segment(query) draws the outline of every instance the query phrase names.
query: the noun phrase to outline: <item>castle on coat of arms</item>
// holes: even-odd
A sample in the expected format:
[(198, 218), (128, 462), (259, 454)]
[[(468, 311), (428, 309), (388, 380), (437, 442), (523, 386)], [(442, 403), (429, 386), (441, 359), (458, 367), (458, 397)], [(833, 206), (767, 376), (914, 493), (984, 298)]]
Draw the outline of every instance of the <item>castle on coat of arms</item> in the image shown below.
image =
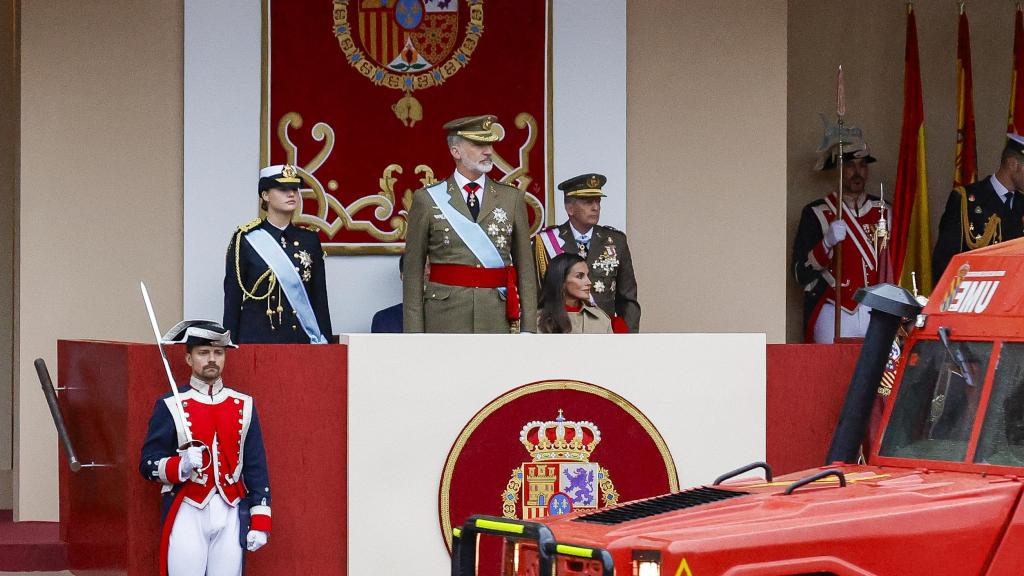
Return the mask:
[(502, 496), (503, 512), (505, 517), (529, 520), (551, 515), (565, 514), (578, 510), (595, 509), (616, 503), (619, 498), (607, 470), (589, 459), (601, 440), (600, 431), (594, 423), (587, 421), (567, 421), (561, 408), (553, 421), (530, 421), (521, 429), (520, 440), (532, 459), (515, 469)]

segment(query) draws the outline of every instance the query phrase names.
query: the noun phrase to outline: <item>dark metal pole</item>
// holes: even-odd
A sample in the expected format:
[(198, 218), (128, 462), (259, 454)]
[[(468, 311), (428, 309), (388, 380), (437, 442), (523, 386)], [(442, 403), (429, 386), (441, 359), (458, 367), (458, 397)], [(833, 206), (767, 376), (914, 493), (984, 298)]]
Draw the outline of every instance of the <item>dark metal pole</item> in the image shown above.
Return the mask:
[(876, 392), (894, 339), (902, 319), (915, 317), (922, 307), (908, 290), (889, 284), (882, 284), (858, 290), (855, 297), (858, 302), (871, 308), (869, 325), (853, 376), (849, 385), (845, 402), (826, 459), (826, 465), (836, 462), (855, 463), (866, 431)]
[(55, 390), (44, 359), (39, 358), (34, 361), (34, 365), (53, 420), (57, 430), (59, 438), (67, 456), (70, 469), (74, 472), (78, 472), (83, 467), (78, 459), (67, 430), (66, 425), (59, 407)]

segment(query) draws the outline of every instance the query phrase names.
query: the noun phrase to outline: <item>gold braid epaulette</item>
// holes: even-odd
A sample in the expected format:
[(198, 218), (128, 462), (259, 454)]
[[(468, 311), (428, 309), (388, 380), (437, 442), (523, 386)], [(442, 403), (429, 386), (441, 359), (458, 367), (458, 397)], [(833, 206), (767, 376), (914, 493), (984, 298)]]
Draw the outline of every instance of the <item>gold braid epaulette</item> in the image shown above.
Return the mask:
[(244, 224), (238, 226), (237, 230), (241, 233), (245, 233), (250, 231), (259, 226), (262, 222), (262, 218), (256, 218), (251, 221)]
[(976, 237), (972, 233), (968, 205), (968, 196), (964, 187), (960, 186), (954, 190), (961, 195), (961, 221), (962, 237), (969, 250), (973, 250), (982, 247), (988, 246), (996, 242), (1001, 241), (1001, 219), (997, 214), (992, 214), (987, 221), (982, 234)]
[[(274, 276), (270, 268), (255, 281), (251, 290), (247, 290), (243, 282), (240, 267), (240, 246), (243, 234), (247, 233), (260, 225), (262, 221), (259, 217), (249, 222), (239, 226), (236, 233), (234, 241), (235, 249), (235, 260), (236, 280), (243, 294), (243, 299), (262, 300), (266, 299), (271, 295), (276, 283), (276, 276)], [(259, 285), (269, 277), (267, 292), (260, 297), (256, 293)]]
[(536, 266), (537, 270), (539, 283), (543, 285), (543, 280), (545, 276), (548, 264), (548, 257), (546, 249), (539, 233), (537, 234), (534, 241)]

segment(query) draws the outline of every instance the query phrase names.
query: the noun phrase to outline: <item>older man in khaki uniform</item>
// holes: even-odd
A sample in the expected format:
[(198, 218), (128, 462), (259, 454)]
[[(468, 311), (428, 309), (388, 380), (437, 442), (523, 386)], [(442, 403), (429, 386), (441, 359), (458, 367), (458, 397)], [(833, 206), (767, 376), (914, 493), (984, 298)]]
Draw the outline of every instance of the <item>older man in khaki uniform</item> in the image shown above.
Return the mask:
[[(535, 330), (537, 294), (535, 270), (531, 252), (529, 226), (524, 191), (495, 181), (486, 176), (493, 166), (493, 143), (504, 138), (504, 130), (493, 115), (459, 118), (445, 124), (448, 146), (456, 165), (455, 173), (446, 180), (415, 192), (408, 219), (403, 285), (404, 291), (404, 331), (443, 333), (504, 333)], [(424, 279), (424, 265), (430, 261), (429, 278)]]
[(550, 259), (564, 252), (580, 254), (588, 264), (593, 285), (591, 292), (594, 303), (610, 317), (617, 332), (639, 332), (641, 311), (637, 296), (637, 285), (626, 235), (614, 228), (598, 224), (606, 177), (600, 174), (588, 173), (571, 178), (559, 184), (558, 188), (563, 191), (568, 220), (561, 225), (542, 230), (534, 239), (537, 268), (542, 279)]

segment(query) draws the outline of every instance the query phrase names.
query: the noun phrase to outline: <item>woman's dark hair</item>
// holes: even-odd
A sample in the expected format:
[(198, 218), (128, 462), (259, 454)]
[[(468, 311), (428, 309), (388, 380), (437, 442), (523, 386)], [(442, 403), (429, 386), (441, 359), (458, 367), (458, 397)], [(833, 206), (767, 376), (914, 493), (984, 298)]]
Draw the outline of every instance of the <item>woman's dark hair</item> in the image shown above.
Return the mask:
[(572, 267), (578, 263), (586, 261), (577, 254), (565, 252), (555, 257), (550, 262), (544, 277), (541, 293), (538, 329), (539, 333), (569, 333), (571, 329), (571, 323), (565, 309), (565, 283)]

